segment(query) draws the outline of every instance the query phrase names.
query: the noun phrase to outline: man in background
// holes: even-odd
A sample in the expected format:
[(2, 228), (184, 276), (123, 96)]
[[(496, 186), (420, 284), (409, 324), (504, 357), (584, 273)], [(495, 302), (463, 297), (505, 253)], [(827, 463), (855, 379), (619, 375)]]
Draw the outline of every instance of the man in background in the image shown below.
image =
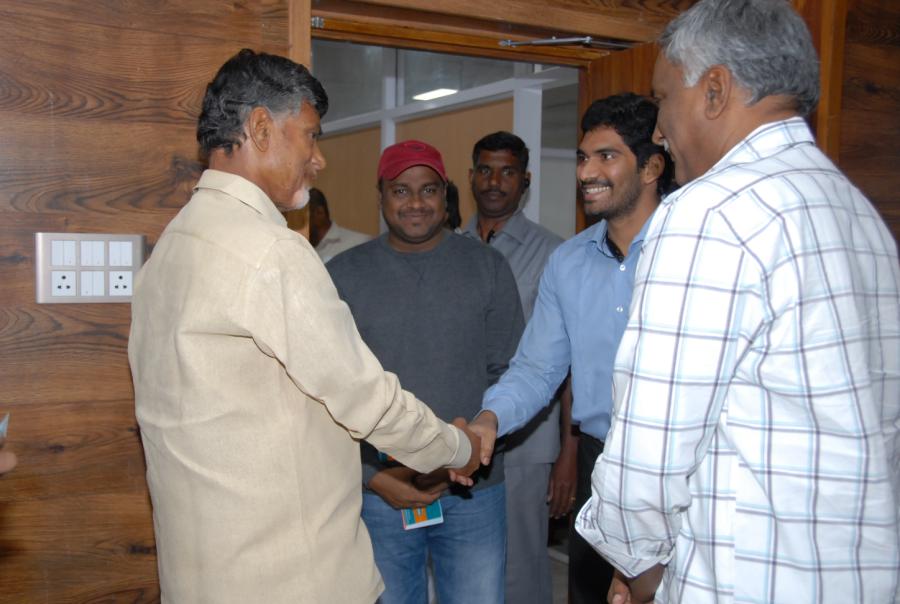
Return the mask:
[(309, 197), (310, 216), (309, 223), (310, 242), (323, 262), (327, 262), (332, 258), (342, 252), (355, 246), (370, 240), (372, 236), (342, 227), (332, 220), (325, 195), (318, 188), (309, 188)]
[[(593, 498), (578, 516), (578, 530), (618, 568), (635, 601), (683, 602), (898, 602), (898, 493), (900, 489), (900, 272), (895, 241), (871, 204), (817, 147), (804, 119), (815, 107), (819, 90), (818, 62), (810, 35), (801, 17), (784, 0), (703, 0), (674, 20), (663, 33), (652, 82), (660, 108), (655, 139), (671, 149), (680, 190), (663, 200), (647, 234), (637, 271), (630, 317), (615, 363), (616, 411), (605, 450), (593, 473)], [(624, 601), (626, 593), (617, 582), (615, 595)]]
[(163, 602), (269, 603), (373, 602), (383, 589), (361, 519), (359, 439), (366, 439), (417, 471), (430, 471), (441, 466), (476, 468), (469, 450), (478, 442), (443, 422), (387, 373), (360, 339), (346, 305), (340, 301), (324, 267), (305, 238), (286, 228), (281, 212), (305, 204), (305, 187), (326, 164), (317, 143), (327, 98), (319, 82), (303, 67), (286, 58), (243, 50), (226, 62), (207, 87), (196, 136), (209, 161), (190, 201), (169, 224), (136, 279), (129, 349), (137, 416), (147, 464), (147, 480), (152, 501), (161, 593)]
[[(440, 418), (474, 414), (479, 409), (484, 392), (504, 372), (521, 334), (523, 319), (514, 277), (501, 253), (445, 229), (447, 178), (440, 152), (421, 141), (405, 141), (385, 148), (378, 166), (378, 196), (387, 234), (335, 257), (327, 266), (342, 298), (349, 305), (362, 337), (385, 367), (427, 400)], [(475, 484), (470, 490), (446, 489), (447, 484), (380, 457), (373, 447), (363, 447), (363, 502), (362, 515), (373, 541), (376, 562), (387, 585), (380, 604), (421, 604), (427, 601), (426, 568), (430, 557), (434, 570), (435, 587), (440, 604), (502, 603), (506, 546), (505, 501), (502, 458), (495, 457), (491, 467), (474, 474)], [(443, 518), (438, 524), (405, 530), (401, 510), (428, 506), (436, 501)]]
[[(576, 509), (590, 498), (590, 473), (604, 446), (612, 411), (612, 372), (614, 355), (626, 323), (634, 273), (648, 224), (671, 180), (671, 165), (665, 150), (651, 141), (658, 111), (652, 100), (626, 93), (593, 102), (581, 120), (582, 138), (578, 146), (576, 174), (586, 213), (602, 220), (559, 246), (551, 256), (541, 278), (534, 310), (508, 372), (484, 396), (483, 412), (469, 425), (481, 435), (485, 462), (496, 435), (515, 433), (545, 408), (571, 368), (573, 401), (572, 421), (579, 424)], [(612, 576), (612, 567), (573, 530), (569, 538), (569, 590), (572, 603), (594, 603), (605, 600)]]
[[(550, 562), (547, 550), (549, 517), (567, 515), (574, 500), (577, 439), (571, 431), (571, 398), (567, 397), (565, 424), (561, 434), (560, 405), (552, 404), (519, 431), (507, 437), (504, 447), (504, 463), (507, 503), (508, 551), (506, 573), (506, 601), (512, 604), (546, 604), (553, 601)], [(521, 201), (529, 187), (531, 175), (528, 171), (529, 151), (523, 140), (512, 133), (501, 131), (484, 136), (474, 145), (469, 180), (478, 211), (463, 231), (465, 236), (483, 241), (504, 255), (513, 271), (526, 322), (530, 318), (545, 262), (563, 239), (528, 219), (522, 212)]]

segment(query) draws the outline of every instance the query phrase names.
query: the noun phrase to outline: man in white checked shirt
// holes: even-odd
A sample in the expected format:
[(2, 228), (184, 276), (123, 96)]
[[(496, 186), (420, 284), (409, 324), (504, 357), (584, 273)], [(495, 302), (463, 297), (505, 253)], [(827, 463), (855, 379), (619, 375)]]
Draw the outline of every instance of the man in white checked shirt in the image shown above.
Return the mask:
[(650, 225), (637, 271), (629, 322), (617, 354), (614, 382), (615, 408), (605, 450), (592, 476), (593, 496), (577, 517), (578, 531), (619, 570), (609, 598), (674, 603), (786, 602), (885, 603), (898, 601), (898, 531), (900, 391), (900, 273), (895, 242), (871, 204), (817, 148), (804, 120), (818, 99), (818, 64), (806, 26), (785, 0), (703, 0), (672, 22), (663, 34), (652, 86), (660, 106), (655, 139), (670, 149), (682, 188), (663, 200)]

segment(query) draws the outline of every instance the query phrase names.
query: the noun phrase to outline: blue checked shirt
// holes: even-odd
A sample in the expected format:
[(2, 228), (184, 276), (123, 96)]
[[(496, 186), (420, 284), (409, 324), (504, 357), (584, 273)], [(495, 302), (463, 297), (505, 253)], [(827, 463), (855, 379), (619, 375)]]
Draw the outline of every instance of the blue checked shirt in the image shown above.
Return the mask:
[(638, 267), (628, 325), (616, 357), (614, 380), (615, 410), (605, 451), (592, 473), (593, 497), (576, 518), (579, 532), (623, 572), (633, 576), (660, 562), (667, 565), (657, 602), (712, 603), (885, 603), (898, 601), (898, 517), (900, 397), (900, 273), (895, 242), (872, 206), (815, 146), (804, 120), (797, 118), (761, 126), (725, 156), (709, 172), (664, 200), (652, 220)]

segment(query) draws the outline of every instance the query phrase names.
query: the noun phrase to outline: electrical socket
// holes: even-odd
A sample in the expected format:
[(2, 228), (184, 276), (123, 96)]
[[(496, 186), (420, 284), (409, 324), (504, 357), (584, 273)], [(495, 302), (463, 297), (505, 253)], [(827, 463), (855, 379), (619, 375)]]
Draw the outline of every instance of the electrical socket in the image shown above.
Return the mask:
[(132, 283), (133, 271), (109, 271), (109, 296), (132, 296)]
[(76, 271), (51, 271), (51, 295), (54, 297), (68, 297), (77, 295), (76, 284)]

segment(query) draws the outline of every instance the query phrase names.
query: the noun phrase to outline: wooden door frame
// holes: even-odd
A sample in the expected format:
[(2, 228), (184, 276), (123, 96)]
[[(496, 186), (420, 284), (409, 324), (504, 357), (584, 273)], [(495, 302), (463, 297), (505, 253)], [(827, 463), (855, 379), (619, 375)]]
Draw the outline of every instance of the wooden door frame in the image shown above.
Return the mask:
[[(591, 99), (586, 82), (592, 69), (603, 63), (600, 59), (606, 57), (614, 62), (616, 51), (580, 48), (537, 46), (511, 48), (498, 45), (501, 39), (521, 40), (552, 35), (542, 28), (517, 22), (500, 28), (496, 23), (452, 15), (446, 6), (438, 24), (434, 12), (419, 10), (423, 3), (410, 0), (329, 0), (318, 3), (327, 5), (325, 9), (311, 7), (311, 0), (288, 0), (290, 20), (289, 31), (291, 58), (309, 64), (312, 38), (323, 39), (480, 57), (486, 57), (524, 62), (562, 65), (579, 69), (579, 111), (584, 111)], [(810, 120), (820, 148), (837, 164), (839, 158), (841, 105), (844, 47), (848, 0), (792, 0), (795, 7), (807, 23), (820, 58), (820, 103)], [(642, 25), (631, 32), (626, 28), (620, 32), (622, 38), (639, 45), (659, 35)], [(310, 22), (314, 16), (323, 20), (323, 28), (312, 29)], [(576, 225), (583, 225), (583, 217), (576, 207)], [(366, 3), (377, 6), (377, 11), (365, 10)], [(630, 74), (625, 77), (643, 78), (650, 75)]]

